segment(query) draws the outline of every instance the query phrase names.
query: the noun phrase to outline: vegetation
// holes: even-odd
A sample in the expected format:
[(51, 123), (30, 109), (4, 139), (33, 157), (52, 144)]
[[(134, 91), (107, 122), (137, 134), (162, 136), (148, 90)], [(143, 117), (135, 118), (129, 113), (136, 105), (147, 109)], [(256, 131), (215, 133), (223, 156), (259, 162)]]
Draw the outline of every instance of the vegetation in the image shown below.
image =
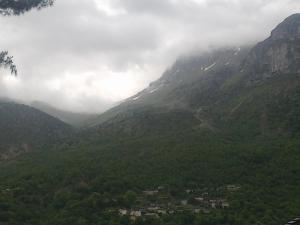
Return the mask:
[[(236, 82), (227, 83), (226, 93), (214, 92), (219, 101), (203, 109), (200, 115), (195, 116), (193, 112), (180, 109), (173, 110), (146, 106), (121, 114), (97, 127), (79, 132), (77, 136), (64, 142), (42, 147), (43, 151), (34, 151), (10, 161), (2, 162), (0, 170), (0, 205), (1, 209), (0, 223), (4, 225), (49, 225), (80, 224), (105, 225), (144, 224), (159, 225), (242, 224), (248, 225), (259, 224), (277, 225), (282, 224), (297, 216), (300, 210), (300, 167), (299, 109), (300, 87), (297, 75), (291, 74), (283, 76), (276, 76), (260, 85), (243, 86), (243, 77)], [(172, 214), (164, 214), (157, 217), (139, 217), (134, 220), (129, 215), (119, 216), (119, 209), (138, 210), (149, 206), (149, 202), (156, 204), (156, 199), (140, 197), (142, 192), (163, 186), (170, 197), (165, 204), (175, 205), (174, 201), (186, 198), (183, 194), (186, 189), (197, 190), (205, 190), (212, 195), (217, 189), (233, 184), (241, 187), (239, 191), (219, 196), (229, 201), (229, 209), (218, 209), (208, 212), (193, 213), (185, 208)], [(212, 124), (214, 129), (209, 126), (203, 126), (204, 120)]]
[(34, 8), (40, 9), (45, 7), (53, 5), (54, 0), (17, 0), (13, 1), (9, 0), (1, 0), (0, 3), (0, 13), (3, 15), (19, 15), (28, 11)]
[(24, 105), (11, 102), (1, 101), (0, 99), (0, 134), (1, 132), (0, 141), (0, 161), (14, 158), (22, 153), (45, 148), (53, 143), (57, 143), (72, 135), (73, 131), (73, 128), (59, 120), (35, 109), (31, 107)]
[(8, 67), (11, 73), (15, 75), (17, 74), (17, 70), (15, 64), (13, 62), (13, 58), (12, 56), (8, 56), (8, 52), (7, 51), (5, 52), (0, 52), (0, 67), (8, 68), (6, 67)]
[[(299, 194), (300, 155), (298, 150), (300, 144), (298, 135), (291, 137), (265, 137), (261, 136), (246, 140), (236, 136), (234, 141), (224, 137), (191, 130), (183, 130), (177, 133), (171, 133), (160, 136), (155, 135), (142, 138), (122, 138), (118, 136), (107, 138), (88, 135), (90, 139), (66, 143), (48, 151), (30, 153), (16, 160), (2, 164), (0, 172), (1, 181), (1, 214), (0, 219), (2, 224), (184, 224), (278, 224), (283, 223), (296, 216), (300, 209)], [(131, 221), (127, 216), (122, 217), (118, 215), (118, 209), (129, 207), (136, 199), (135, 193), (163, 186), (176, 198), (180, 198), (182, 192), (186, 189), (201, 189), (206, 188), (211, 190), (231, 184), (238, 184), (242, 189), (229, 197), (230, 206), (229, 210), (216, 210), (209, 213), (192, 214), (188, 212), (162, 216), (158, 219), (151, 219)]]
[[(55, 0), (1, 0), (0, 3), (0, 15), (8, 16), (13, 15), (19, 15), (24, 13), (34, 8), (41, 9), (45, 7), (53, 5), (54, 1)], [(0, 67), (10, 68), (9, 69), (12, 74), (17, 75), (17, 71), (16, 66), (13, 61), (13, 57), (8, 55), (8, 51), (0, 51)]]

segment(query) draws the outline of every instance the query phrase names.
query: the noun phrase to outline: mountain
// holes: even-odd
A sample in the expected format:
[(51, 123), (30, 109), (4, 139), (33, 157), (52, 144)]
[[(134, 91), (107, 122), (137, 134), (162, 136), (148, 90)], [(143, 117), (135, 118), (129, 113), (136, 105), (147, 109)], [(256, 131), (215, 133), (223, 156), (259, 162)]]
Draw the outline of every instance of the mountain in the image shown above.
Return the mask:
[[(300, 14), (295, 14), (277, 26), (272, 32), (270, 37), (252, 48), (246, 47), (240, 47), (233, 49), (221, 49), (205, 54), (192, 56), (179, 59), (170, 69), (166, 71), (158, 81), (152, 83), (149, 87), (118, 106), (101, 115), (94, 124), (101, 130), (108, 128), (126, 132), (130, 130), (140, 132), (138, 127), (147, 122), (155, 129), (162, 124), (157, 117), (167, 117), (170, 121), (175, 116), (173, 122), (178, 121), (174, 128), (176, 130), (181, 123), (187, 123), (187, 128), (191, 128), (190, 122), (199, 128), (225, 132), (247, 128), (251, 128), (253, 133), (265, 134), (269, 131), (285, 134), (299, 129), (297, 125), (299, 108), (299, 92), (300, 50), (299, 26)], [(180, 116), (184, 115), (180, 121), (175, 117), (179, 112)], [(166, 130), (170, 131), (171, 127), (165, 126)], [(246, 130), (245, 135), (249, 134), (250, 130)], [(168, 125), (174, 125), (171, 121)]]
[(88, 125), (89, 121), (90, 121), (97, 117), (97, 114), (78, 113), (70, 112), (58, 109), (48, 104), (41, 102), (35, 101), (31, 103), (31, 106), (52, 116), (61, 120), (62, 121), (75, 127), (83, 127)]
[(22, 104), (15, 103), (9, 100), (0, 100), (0, 134), (1, 132), (0, 141), (0, 160), (5, 160), (13, 158), (24, 152), (29, 152), (55, 143), (64, 138), (68, 137), (73, 132), (72, 128), (61, 121), (51, 116), (33, 108)]
[[(131, 117), (136, 119), (140, 116), (153, 112), (153, 115), (173, 114), (186, 114), (191, 123), (200, 123), (199, 113), (201, 107), (206, 108), (211, 104), (218, 100), (221, 93), (220, 87), (235, 74), (240, 73), (240, 66), (242, 59), (246, 56), (249, 51), (249, 47), (228, 48), (220, 49), (199, 55), (190, 56), (178, 59), (173, 66), (164, 73), (160, 79), (150, 84), (149, 87), (127, 100), (118, 106), (108, 111), (101, 115), (95, 120), (94, 125), (107, 126), (115, 121), (120, 125), (119, 120), (128, 122), (127, 117)], [(142, 119), (144, 123), (146, 121)]]
[[(299, 22), (300, 18), (300, 14), (294, 14), (286, 19), (273, 30), (270, 37), (264, 41), (256, 45), (247, 58), (245, 66), (250, 73), (252, 79), (265, 79), (278, 74), (284, 74), (299, 73), (299, 63), (300, 55), (299, 51), (300, 43), (300, 26)], [(259, 75), (261, 77), (256, 77)]]
[(0, 164), (0, 224), (42, 224), (46, 225), (65, 224), (163, 225), (176, 224), (180, 225), (259, 224), (273, 225), (284, 224), (297, 216), (300, 210), (300, 82), (299, 47), (300, 14), (295, 14), (288, 18), (273, 30), (269, 38), (253, 47), (241, 47), (217, 49), (213, 51), (180, 58), (161, 77), (144, 90), (94, 119), (92, 127), (82, 130), (69, 140), (47, 151), (30, 153), (4, 164)]

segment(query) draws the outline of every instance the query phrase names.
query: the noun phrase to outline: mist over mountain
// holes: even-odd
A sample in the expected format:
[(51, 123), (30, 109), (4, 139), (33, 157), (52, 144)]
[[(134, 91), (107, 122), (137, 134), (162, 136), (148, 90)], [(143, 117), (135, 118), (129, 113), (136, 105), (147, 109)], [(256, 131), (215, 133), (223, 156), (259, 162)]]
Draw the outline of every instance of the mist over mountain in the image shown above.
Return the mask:
[(97, 117), (97, 114), (79, 113), (70, 112), (61, 110), (54, 107), (46, 103), (36, 101), (31, 103), (31, 106), (44, 112), (65, 122), (66, 123), (75, 127), (83, 127), (88, 125), (87, 123)]
[[(273, 30), (269, 38), (253, 47), (239, 47), (232, 49), (228, 48), (216, 50), (206, 54), (192, 56), (179, 59), (171, 68), (164, 73), (160, 79), (154, 82), (146, 89), (137, 94), (118, 106), (106, 112), (94, 121), (95, 126), (100, 123), (100, 127), (111, 127), (122, 130), (131, 130), (141, 135), (136, 126), (152, 118), (143, 114), (153, 114), (153, 118), (160, 114), (183, 113), (189, 115), (190, 122), (201, 128), (213, 130), (221, 130), (226, 123), (235, 124), (237, 120), (249, 122), (249, 116), (257, 118), (256, 126), (266, 129), (268, 125), (276, 126), (275, 118), (280, 121), (279, 130), (288, 129), (296, 125), (286, 121), (285, 128), (283, 118), (290, 120), (297, 115), (287, 110), (295, 111), (298, 85), (297, 76), (299, 70), (299, 39), (298, 28), (299, 14), (295, 14), (287, 19)], [(275, 110), (280, 101), (290, 102), (290, 107)], [(134, 121), (141, 116), (141, 122)], [(278, 99), (272, 104), (271, 98)], [(276, 116), (282, 116), (279, 120)], [(134, 120), (130, 125), (130, 119)], [(165, 127), (169, 131), (171, 127)], [(257, 122), (261, 121), (264, 125)], [(153, 121), (149, 124), (153, 125)]]

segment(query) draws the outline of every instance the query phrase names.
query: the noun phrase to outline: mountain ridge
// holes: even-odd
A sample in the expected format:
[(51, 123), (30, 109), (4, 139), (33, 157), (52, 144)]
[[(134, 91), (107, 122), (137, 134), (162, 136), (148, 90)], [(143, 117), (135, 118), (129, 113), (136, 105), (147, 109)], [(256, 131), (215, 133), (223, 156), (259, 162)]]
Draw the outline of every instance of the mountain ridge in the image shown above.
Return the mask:
[(259, 74), (265, 79), (277, 74), (299, 73), (299, 61), (300, 57), (299, 53), (300, 39), (300, 14), (294, 14), (286, 19), (281, 23), (271, 32), (271, 36), (265, 40), (257, 44), (252, 50), (246, 60), (245, 65), (246, 68), (250, 74), (252, 80), (259, 79), (261, 78), (255, 76)]
[(27, 105), (16, 103), (9, 100), (0, 101), (0, 134), (1, 132), (0, 141), (0, 160), (6, 160), (14, 158), (21, 154), (39, 149), (43, 146), (51, 145), (69, 136), (73, 133), (73, 128), (61, 121), (49, 115)]
[[(126, 123), (122, 126), (119, 119), (126, 120), (126, 114), (129, 121), (132, 116), (132, 112), (147, 111), (147, 108), (155, 114), (156, 109), (166, 112), (178, 111), (191, 114), (191, 120), (195, 119), (200, 122), (198, 127), (202, 127), (211, 128), (211, 130), (221, 130), (228, 123), (235, 122), (231, 119), (242, 109), (246, 102), (265, 92), (264, 96), (258, 98), (263, 98), (269, 95), (275, 97), (277, 97), (289, 89), (283, 86), (284, 82), (290, 89), (291, 94), (293, 89), (297, 92), (299, 82), (296, 75), (300, 73), (300, 37), (298, 38), (298, 29), (300, 33), (300, 14), (294, 14), (286, 19), (272, 31), (270, 37), (254, 46), (253, 48), (248, 47), (228, 48), (215, 51), (204, 54), (180, 59), (157, 80), (151, 83), (148, 88), (128, 99), (123, 103), (116, 107), (109, 110), (98, 117), (98, 121), (94, 122), (94, 127), (99, 126), (99, 130), (108, 129), (110, 125), (116, 130), (116, 124), (120, 124), (120, 130), (136, 129), (130, 128), (131, 124)], [(260, 109), (254, 106), (257, 110), (255, 117), (260, 117), (271, 118), (267, 114), (272, 112), (263, 105), (266, 103), (260, 103)], [(260, 86), (265, 84), (270, 86), (278, 86), (277, 90), (268, 89), (264, 90)], [(134, 121), (131, 126), (137, 127), (138, 122)], [(283, 128), (278, 124), (278, 130)], [(214, 126), (219, 123), (219, 127)], [(270, 121), (265, 123), (273, 123)]]

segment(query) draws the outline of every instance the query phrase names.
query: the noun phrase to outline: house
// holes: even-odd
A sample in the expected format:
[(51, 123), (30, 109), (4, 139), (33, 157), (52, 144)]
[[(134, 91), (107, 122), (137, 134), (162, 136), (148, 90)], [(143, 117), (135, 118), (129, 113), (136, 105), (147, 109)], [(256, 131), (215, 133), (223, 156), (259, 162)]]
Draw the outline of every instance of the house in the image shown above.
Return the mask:
[(185, 206), (187, 205), (188, 201), (186, 200), (181, 200), (181, 204)]
[(238, 191), (240, 188), (240, 186), (234, 185), (227, 185), (227, 190), (230, 191)]
[(132, 210), (130, 213), (130, 219), (134, 221), (139, 217), (143, 216), (142, 215), (142, 212), (140, 211), (136, 211)]
[(221, 204), (221, 207), (223, 208), (227, 208), (231, 205), (227, 202), (223, 201)]
[(168, 214), (174, 214), (176, 212), (174, 210), (170, 210), (169, 209)]
[(164, 186), (160, 186), (156, 189), (159, 191), (160, 191), (164, 190)]
[(147, 213), (146, 212), (145, 217), (157, 218), (155, 219), (159, 218), (159, 215), (156, 213)]
[(158, 190), (147, 190), (142, 192), (145, 193), (143, 194), (150, 196), (156, 195), (158, 192)]
[(203, 202), (204, 200), (204, 198), (202, 197), (198, 197), (194, 198), (194, 199), (199, 202)]
[(141, 217), (142, 216), (142, 212), (140, 211), (131, 211), (130, 214), (130, 216), (137, 217)]
[(298, 217), (288, 222), (287, 225), (300, 225), (300, 217)]
[(217, 205), (217, 200), (210, 200), (210, 202), (211, 208), (216, 209)]
[(185, 193), (189, 194), (193, 193), (193, 190), (188, 189), (184, 191), (187, 192)]
[(203, 210), (200, 209), (194, 209), (194, 213), (198, 214)]
[(167, 211), (165, 210), (157, 210), (157, 213), (161, 215), (163, 215), (167, 214)]
[(148, 207), (147, 210), (150, 211), (156, 211), (160, 209), (158, 206), (154, 206), (156, 207)]
[(119, 209), (119, 214), (122, 216), (124, 216), (128, 214), (128, 211), (125, 209)]

